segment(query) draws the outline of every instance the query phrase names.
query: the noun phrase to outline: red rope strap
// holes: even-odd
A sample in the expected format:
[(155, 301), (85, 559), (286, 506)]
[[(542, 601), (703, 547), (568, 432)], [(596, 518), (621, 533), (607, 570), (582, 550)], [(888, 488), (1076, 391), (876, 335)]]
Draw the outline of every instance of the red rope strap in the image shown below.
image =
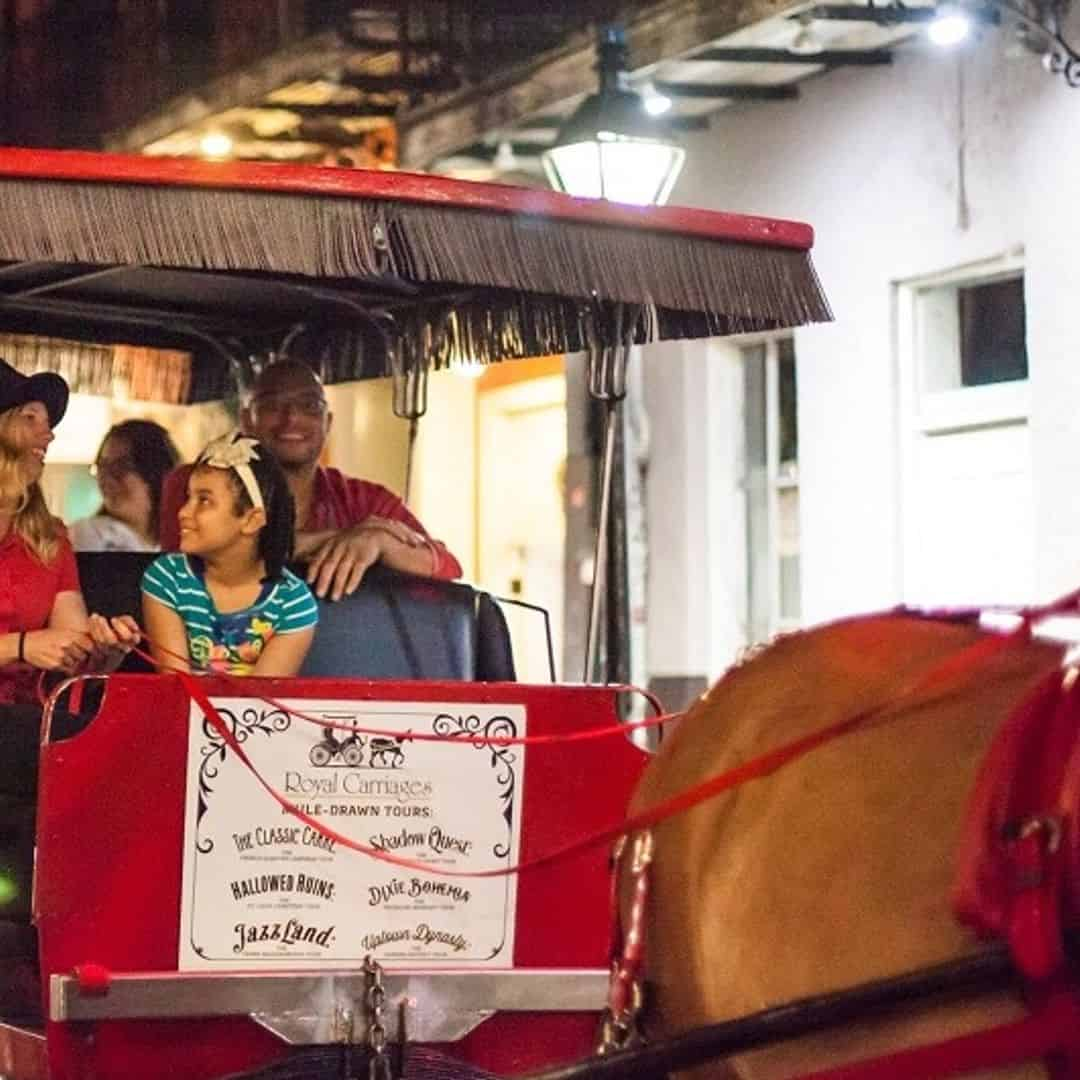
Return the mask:
[[(424, 741), (486, 747), (490, 746), (537, 745), (568, 743), (617, 736), (625, 737), (629, 732), (660, 727), (682, 715), (665, 713), (656, 695), (646, 689), (629, 684), (605, 684), (604, 688), (613, 692), (636, 693), (644, 697), (657, 714), (646, 720), (621, 723), (601, 728), (567, 733), (529, 736), (477, 736), (462, 734), (451, 736), (436, 733), (408, 732), (410, 741)], [(214, 671), (213, 675), (225, 682), (240, 696), (257, 699), (294, 718), (321, 727), (368, 735), (398, 738), (404, 734), (399, 730), (363, 726), (317, 717), (287, 706), (275, 698), (252, 691), (249, 677), (240, 685), (236, 677)], [(152, 655), (137, 647), (132, 647), (132, 651), (157, 667), (160, 672), (180, 674), (184, 669), (166, 666), (156, 661)], [(188, 659), (161, 646), (154, 645), (158, 650), (186, 663)]]
[[(358, 843), (321, 823), (277, 791), (257, 770), (194, 676), (184, 672), (175, 673), (218, 734), (261, 785), (287, 813), (342, 846), (381, 861), (443, 877), (489, 878), (532, 870), (610, 843), (621, 836), (645, 829), (745, 783), (768, 776), (819, 747), (866, 727), (899, 719), (905, 714), (897, 708), (890, 716), (886, 710), (897, 703), (889, 703), (845, 719), (783, 745), (701, 783), (614, 826), (592, 833), (534, 858), (511, 866), (475, 871), (456, 871), (401, 857)], [(989, 636), (943, 661), (898, 695), (910, 707), (912, 700), (928, 702), (947, 696), (959, 680), (997, 652), (1029, 639), (1027, 623), (1008, 634)]]

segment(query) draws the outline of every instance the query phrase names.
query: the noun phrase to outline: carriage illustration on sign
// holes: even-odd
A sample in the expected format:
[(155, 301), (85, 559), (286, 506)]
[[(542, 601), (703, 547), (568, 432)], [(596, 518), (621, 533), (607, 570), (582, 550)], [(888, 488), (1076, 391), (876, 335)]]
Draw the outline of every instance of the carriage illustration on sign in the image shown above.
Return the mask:
[(309, 750), (309, 758), (312, 764), (318, 767), (324, 767), (332, 765), (345, 765), (355, 767), (362, 765), (366, 738), (355, 731), (340, 739), (333, 728), (328, 726), (323, 729), (322, 739)]
[(365, 764), (365, 752), (367, 767), (374, 769), (398, 769), (404, 764), (405, 756), (401, 744), (408, 739), (407, 735), (394, 737), (388, 736), (368, 736), (355, 731), (340, 738), (335, 727), (325, 726), (320, 741), (309, 750), (309, 759), (315, 767), (328, 767), (339, 766), (360, 767)]

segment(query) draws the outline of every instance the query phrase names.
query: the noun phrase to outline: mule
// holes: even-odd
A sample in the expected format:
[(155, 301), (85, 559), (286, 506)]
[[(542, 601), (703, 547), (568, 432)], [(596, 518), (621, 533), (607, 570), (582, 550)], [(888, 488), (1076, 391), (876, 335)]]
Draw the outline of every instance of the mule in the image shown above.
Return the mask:
[[(895, 614), (851, 619), (782, 638), (727, 674), (679, 719), (640, 782), (629, 811), (634, 815), (750, 758), (843, 719), (879, 709), (878, 722), (829, 743), (778, 770), (657, 825), (646, 928), (647, 1034), (660, 1038), (818, 993), (839, 990), (962, 957), (980, 947), (974, 935), (957, 923), (950, 906), (955, 850), (974, 776), (998, 726), (1033, 688), (1061, 663), (1062, 649), (1035, 641), (1008, 646), (960, 674), (942, 695), (911, 693), (919, 681), (987, 636), (977, 625)], [(897, 1017), (774, 1046), (699, 1071), (720, 1080), (776, 1080), (987, 1027), (1023, 1016), (1020, 1000), (1003, 992), (956, 1004), (919, 1007)], [(1039, 1063), (982, 1075), (1026, 1079), (1047, 1076)], [(623, 915), (627, 915), (629, 893), (624, 880)]]

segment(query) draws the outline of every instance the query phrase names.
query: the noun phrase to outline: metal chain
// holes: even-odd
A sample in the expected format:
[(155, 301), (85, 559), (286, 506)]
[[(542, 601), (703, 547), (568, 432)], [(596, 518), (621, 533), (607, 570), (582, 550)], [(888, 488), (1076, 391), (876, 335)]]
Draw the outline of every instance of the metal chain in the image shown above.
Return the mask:
[(365, 997), (367, 1032), (366, 1042), (369, 1053), (369, 1080), (394, 1080), (389, 1056), (386, 1049), (386, 1031), (383, 1019), (383, 1010), (385, 1003), (385, 992), (382, 982), (382, 967), (369, 955), (364, 958), (363, 968), (367, 982)]

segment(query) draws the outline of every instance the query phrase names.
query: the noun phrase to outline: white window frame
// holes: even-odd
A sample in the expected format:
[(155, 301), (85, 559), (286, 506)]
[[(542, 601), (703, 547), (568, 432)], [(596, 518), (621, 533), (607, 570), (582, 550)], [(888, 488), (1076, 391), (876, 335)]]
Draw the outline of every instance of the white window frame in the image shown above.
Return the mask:
[(1030, 411), (1030, 378), (986, 385), (937, 390), (926, 386), (926, 359), (921, 344), (920, 298), (924, 294), (938, 288), (986, 284), (1024, 276), (1025, 265), (1023, 249), (1019, 249), (992, 258), (971, 263), (938, 273), (896, 283), (898, 381), (904, 430), (930, 434), (943, 434), (994, 425), (1027, 421)]
[[(749, 335), (733, 340), (740, 350), (741, 361), (744, 365), (751, 362), (746, 350), (764, 346), (765, 388), (765, 426), (766, 546), (768, 606), (766, 632), (756, 639), (767, 640), (776, 634), (797, 629), (802, 625), (801, 613), (797, 618), (784, 617), (781, 612), (781, 558), (779, 542), (779, 509), (780, 491), (799, 488), (798, 462), (780, 464), (780, 446), (779, 349), (782, 341), (790, 340), (795, 348), (795, 337), (791, 332), (765, 335)], [(752, 553), (749, 549), (749, 529), (747, 529), (746, 576), (746, 635), (748, 642), (755, 640), (752, 610), (753, 588), (751, 582), (753, 563)], [(749, 465), (745, 458), (746, 450), (745, 413), (747, 404), (744, 400), (744, 423), (742, 435), (742, 487), (749, 501)], [(800, 574), (800, 612), (802, 605)]]

